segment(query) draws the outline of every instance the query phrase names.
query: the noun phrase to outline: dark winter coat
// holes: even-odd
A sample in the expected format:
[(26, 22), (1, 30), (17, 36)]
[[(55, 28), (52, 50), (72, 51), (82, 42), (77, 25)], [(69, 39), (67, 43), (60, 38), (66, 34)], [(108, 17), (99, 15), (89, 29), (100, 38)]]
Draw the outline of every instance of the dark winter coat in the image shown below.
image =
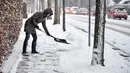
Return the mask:
[(43, 27), (48, 35), (49, 33), (46, 27), (45, 20), (45, 19), (48, 15), (49, 13), (50, 17), (53, 13), (53, 12), (51, 8), (48, 8), (46, 9), (42, 12), (37, 12), (34, 14), (25, 22), (24, 31), (30, 33), (36, 33), (36, 29), (34, 28), (39, 28), (37, 24), (40, 23), (42, 23)]

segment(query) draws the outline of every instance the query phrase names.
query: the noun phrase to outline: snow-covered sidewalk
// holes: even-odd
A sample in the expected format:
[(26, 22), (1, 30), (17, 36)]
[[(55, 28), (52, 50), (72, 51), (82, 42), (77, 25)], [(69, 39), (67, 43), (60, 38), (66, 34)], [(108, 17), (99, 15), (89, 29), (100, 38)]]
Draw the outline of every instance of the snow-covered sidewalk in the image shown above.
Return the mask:
[[(16, 56), (11, 58), (13, 59), (14, 58), (18, 59), (15, 62), (13, 66), (13, 67), (10, 68), (10, 72), (8, 73), (130, 73), (130, 65), (129, 61), (125, 58), (119, 55), (119, 53), (115, 50), (112, 49), (113, 47), (107, 44), (105, 44), (105, 67), (99, 66), (91, 66), (91, 61), (93, 48), (88, 46), (87, 40), (88, 40), (87, 36), (88, 36), (87, 34), (83, 32), (68, 24), (67, 25), (67, 30), (66, 32), (62, 32), (62, 25), (52, 25), (52, 20), (48, 20), (47, 23), (47, 27), (49, 27), (49, 30), (51, 34), (55, 36), (60, 38), (64, 38), (69, 42), (72, 44), (65, 44), (59, 43), (54, 41), (53, 38), (46, 36), (46, 34), (37, 30), (38, 39), (37, 44), (37, 51), (38, 51), (42, 54), (33, 54), (29, 53), (28, 55), (30, 56), (21, 56), (22, 46), (25, 35), (23, 31), (23, 27), (21, 30), (21, 33), (17, 42), (14, 48), (18, 50), (17, 58), (16, 57)], [(31, 45), (32, 37), (29, 41), (30, 43), (28, 46), (28, 52), (32, 51), (31, 50)], [(93, 38), (91, 41), (91, 44), (93, 44)]]

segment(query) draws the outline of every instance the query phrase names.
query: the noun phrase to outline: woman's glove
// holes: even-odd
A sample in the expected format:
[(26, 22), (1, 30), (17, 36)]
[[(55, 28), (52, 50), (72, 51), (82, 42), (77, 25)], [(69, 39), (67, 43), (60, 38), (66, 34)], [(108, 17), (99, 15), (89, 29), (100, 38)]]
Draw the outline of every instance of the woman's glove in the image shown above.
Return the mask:
[(35, 28), (39, 29), (39, 26), (35, 26)]
[(52, 36), (48, 33), (47, 34), (48, 36)]

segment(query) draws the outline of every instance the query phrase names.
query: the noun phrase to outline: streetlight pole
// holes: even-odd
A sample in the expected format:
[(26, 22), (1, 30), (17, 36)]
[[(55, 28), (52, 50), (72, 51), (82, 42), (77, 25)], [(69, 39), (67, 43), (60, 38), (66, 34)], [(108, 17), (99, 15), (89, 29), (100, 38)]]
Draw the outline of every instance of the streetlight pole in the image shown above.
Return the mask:
[(88, 34), (88, 46), (90, 46), (91, 40), (91, 0), (89, 0), (89, 21)]

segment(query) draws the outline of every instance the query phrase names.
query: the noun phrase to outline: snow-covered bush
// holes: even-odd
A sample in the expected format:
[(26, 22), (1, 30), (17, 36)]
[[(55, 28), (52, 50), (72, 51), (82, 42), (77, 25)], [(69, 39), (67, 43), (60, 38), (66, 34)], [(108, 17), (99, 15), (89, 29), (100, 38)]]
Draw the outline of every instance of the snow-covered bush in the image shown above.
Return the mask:
[(3, 61), (8, 58), (6, 57), (10, 54), (13, 47), (13, 46), (17, 40), (18, 38), (20, 29), (22, 25), (22, 13), (21, 15), (22, 11), (22, 0), (0, 0), (0, 66), (2, 66)]

